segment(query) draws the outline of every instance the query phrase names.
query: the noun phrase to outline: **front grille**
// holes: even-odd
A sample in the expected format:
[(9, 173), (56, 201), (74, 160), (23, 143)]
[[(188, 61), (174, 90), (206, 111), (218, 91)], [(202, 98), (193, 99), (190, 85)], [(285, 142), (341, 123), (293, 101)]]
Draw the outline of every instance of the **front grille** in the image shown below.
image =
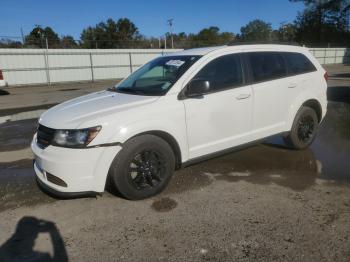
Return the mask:
[(54, 137), (55, 129), (49, 128), (39, 124), (37, 132), (37, 143), (39, 147), (43, 149), (50, 145)]

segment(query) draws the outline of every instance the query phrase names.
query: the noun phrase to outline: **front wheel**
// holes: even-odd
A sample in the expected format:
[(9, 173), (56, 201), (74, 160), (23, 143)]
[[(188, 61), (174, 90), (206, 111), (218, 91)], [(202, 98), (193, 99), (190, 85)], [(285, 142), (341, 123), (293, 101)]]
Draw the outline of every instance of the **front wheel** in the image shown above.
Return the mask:
[(292, 128), (289, 134), (285, 139), (286, 144), (291, 147), (295, 149), (303, 149), (309, 146), (313, 141), (315, 139), (318, 128), (318, 118), (315, 110), (307, 106), (303, 106), (297, 113), (293, 123)]
[(138, 136), (128, 141), (123, 145), (123, 149), (117, 155), (112, 163), (110, 170), (110, 180), (121, 195), (128, 199), (133, 200), (143, 199), (154, 195), (162, 191), (168, 183), (174, 171), (175, 165), (175, 157), (172, 149), (168, 143), (157, 136), (147, 134)]

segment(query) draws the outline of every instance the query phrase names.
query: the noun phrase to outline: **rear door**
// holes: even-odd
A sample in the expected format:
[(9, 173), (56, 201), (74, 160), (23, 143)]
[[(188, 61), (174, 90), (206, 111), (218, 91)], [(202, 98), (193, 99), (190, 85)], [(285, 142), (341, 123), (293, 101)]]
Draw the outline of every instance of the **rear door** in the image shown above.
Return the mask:
[(294, 81), (294, 77), (288, 77), (288, 73), (286, 63), (282, 53), (278, 52), (250, 52), (245, 54), (245, 57), (249, 68), (254, 98), (253, 125), (252, 139), (259, 139), (284, 131), (288, 117), (289, 107), (299, 92), (299, 83)]

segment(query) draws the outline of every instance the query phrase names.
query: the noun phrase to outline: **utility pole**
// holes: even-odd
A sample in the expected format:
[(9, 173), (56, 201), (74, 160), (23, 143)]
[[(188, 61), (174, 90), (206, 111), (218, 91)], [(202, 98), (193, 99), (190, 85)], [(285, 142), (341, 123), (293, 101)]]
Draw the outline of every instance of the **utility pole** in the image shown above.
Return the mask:
[(167, 22), (170, 28), (171, 42), (172, 49), (174, 48), (173, 37), (173, 23), (174, 19), (172, 18), (170, 19), (168, 19)]
[(25, 40), (22, 26), (20, 29), (21, 33), (22, 40), (22, 44), (25, 45)]

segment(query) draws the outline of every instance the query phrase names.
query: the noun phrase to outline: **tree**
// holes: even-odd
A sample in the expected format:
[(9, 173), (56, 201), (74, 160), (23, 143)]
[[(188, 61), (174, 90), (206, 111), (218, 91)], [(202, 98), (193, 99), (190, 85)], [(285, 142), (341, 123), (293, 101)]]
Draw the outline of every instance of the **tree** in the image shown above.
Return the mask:
[(241, 32), (240, 39), (244, 41), (260, 41), (271, 40), (272, 34), (272, 29), (271, 24), (258, 19), (257, 19), (250, 22), (245, 26), (241, 27)]
[(219, 28), (215, 26), (210, 26), (212, 27), (202, 29), (198, 34), (191, 34), (188, 36), (188, 40), (190, 43), (191, 47), (207, 46), (214, 45), (220, 45), (227, 44), (231, 42), (235, 39), (235, 35), (233, 33), (227, 32), (220, 32)]
[(89, 48), (118, 48), (128, 46), (132, 41), (139, 40), (142, 38), (139, 33), (137, 28), (133, 22), (126, 18), (120, 18), (116, 23), (113, 19), (109, 18), (106, 22), (102, 22), (98, 23), (95, 27), (89, 27), (83, 30), (81, 36), (82, 46)]
[(174, 48), (190, 48), (189, 37), (185, 32), (181, 32), (177, 34), (173, 34), (174, 44)]
[(22, 43), (19, 41), (15, 41), (10, 39), (4, 38), (6, 39), (0, 39), (0, 48), (19, 48), (23, 47)]
[(60, 40), (58, 35), (56, 32), (55, 33), (51, 27), (47, 27), (43, 28), (39, 25), (36, 25), (30, 33), (30, 34), (25, 37), (25, 42), (26, 46), (32, 46), (36, 47), (45, 48), (46, 46), (46, 39), (47, 39), (49, 47), (58, 47), (60, 42)]
[(282, 23), (276, 33), (277, 33), (277, 37), (279, 41), (284, 42), (293, 42), (295, 41), (296, 33), (297, 29), (295, 25), (291, 23), (286, 23), (288, 24)]
[(296, 36), (296, 40), (301, 43), (311, 45), (323, 45), (331, 44), (335, 45), (340, 44), (348, 44), (350, 40), (350, 34), (348, 29), (349, 23), (350, 0), (330, 0), (326, 1), (312, 0), (289, 0), (292, 2), (303, 2), (305, 5), (305, 10), (298, 15), (295, 22), (297, 29)]
[(139, 35), (138, 29), (133, 22), (132, 22), (127, 18), (120, 18), (117, 22), (116, 26), (117, 30), (117, 34), (119, 39), (123, 41), (127, 41), (131, 40), (136, 39), (140, 36)]
[(77, 48), (78, 46), (77, 42), (76, 42), (72, 36), (68, 35), (64, 36), (62, 36), (60, 40), (60, 47), (63, 48)]
[(93, 48), (97, 47), (95, 40), (95, 28), (92, 28), (90, 25), (89, 27), (83, 30), (80, 38), (82, 43), (82, 47), (87, 48)]

